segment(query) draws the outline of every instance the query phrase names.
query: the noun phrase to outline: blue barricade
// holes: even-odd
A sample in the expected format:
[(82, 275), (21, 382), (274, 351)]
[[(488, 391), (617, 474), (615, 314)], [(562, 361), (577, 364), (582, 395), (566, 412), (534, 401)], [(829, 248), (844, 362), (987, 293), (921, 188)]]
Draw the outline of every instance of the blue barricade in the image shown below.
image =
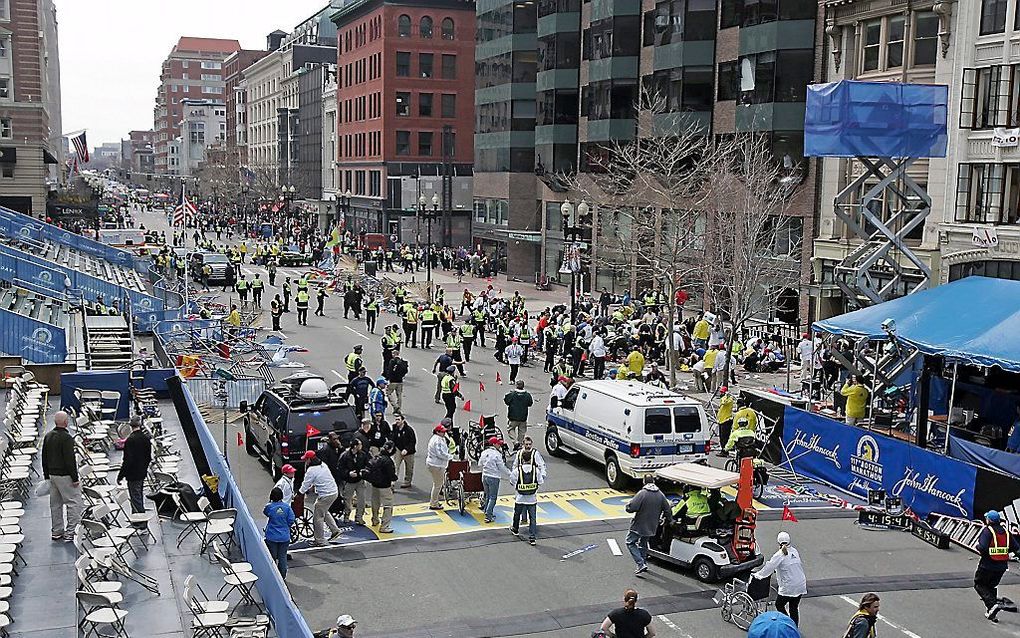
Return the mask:
[(933, 512), (972, 518), (977, 471), (974, 466), (924, 449), (917, 446), (788, 406), (784, 413), (784, 428), (783, 439), (786, 455), (785, 463), (789, 463), (794, 471), (866, 499), (869, 489), (883, 489), (890, 495), (901, 497), (903, 504), (922, 517)]
[(234, 529), (245, 560), (252, 565), (252, 571), (259, 577), (256, 586), (273, 620), (277, 635), (281, 638), (312, 638), (312, 633), (292, 599), (265, 544), (263, 532), (251, 514), (213, 436), (199, 411), (187, 385), (183, 384), (184, 394), (204, 452), (212, 472), (219, 477), (219, 493), (226, 506), (236, 508), (237, 512)]
[(27, 361), (34, 363), (64, 363), (67, 357), (67, 348), (65, 331), (58, 327), (5, 309), (0, 311), (0, 326), (4, 326), (0, 333), (0, 351), (13, 356), (20, 356)]
[(80, 412), (80, 404), (74, 393), (77, 388), (86, 389), (118, 392), (121, 396), (115, 419), (127, 419), (130, 415), (130, 385), (129, 374), (128, 370), (116, 370), (114, 371), (96, 371), (65, 373), (61, 375), (61, 408), (70, 407)]
[(0, 207), (0, 234), (38, 240), (45, 239), (67, 245), (88, 254), (116, 264), (136, 268), (144, 262), (136, 263), (134, 254), (129, 251), (113, 247), (98, 241), (68, 231), (4, 207)]

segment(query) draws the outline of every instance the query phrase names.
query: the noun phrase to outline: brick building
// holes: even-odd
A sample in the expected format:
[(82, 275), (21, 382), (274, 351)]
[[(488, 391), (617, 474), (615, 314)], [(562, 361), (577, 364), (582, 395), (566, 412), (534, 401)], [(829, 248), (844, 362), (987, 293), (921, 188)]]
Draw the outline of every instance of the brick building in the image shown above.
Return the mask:
[(248, 164), (247, 147), (247, 87), (243, 75), (244, 70), (267, 55), (268, 51), (242, 49), (230, 54), (223, 62), (224, 94), (226, 105), (226, 148), (237, 154), (240, 165)]
[(429, 201), (434, 191), (441, 195), (444, 220), (433, 238), (445, 243), (469, 242), (470, 177), (472, 173), (473, 152), (475, 25), (474, 2), (459, 0), (428, 0), (413, 5), (389, 0), (362, 0), (350, 3), (331, 16), (338, 29), (337, 104), (337, 192), (351, 192), (353, 196), (346, 212), (347, 225), (357, 231), (388, 232), (412, 241), (422, 227), (415, 218), (418, 196), (424, 193)]
[(27, 214), (45, 216), (47, 195), (56, 185), (64, 152), (61, 138), (59, 64), (56, 18), (56, 10), (51, 0), (0, 0), (0, 204)]
[(160, 79), (154, 110), (154, 131), (156, 135), (154, 150), (156, 173), (173, 174), (168, 168), (168, 149), (171, 142), (181, 135), (180, 125), (183, 118), (181, 101), (185, 99), (225, 100), (225, 89), (223, 62), (231, 54), (242, 49), (237, 40), (191, 37), (183, 36), (176, 44), (162, 64)]

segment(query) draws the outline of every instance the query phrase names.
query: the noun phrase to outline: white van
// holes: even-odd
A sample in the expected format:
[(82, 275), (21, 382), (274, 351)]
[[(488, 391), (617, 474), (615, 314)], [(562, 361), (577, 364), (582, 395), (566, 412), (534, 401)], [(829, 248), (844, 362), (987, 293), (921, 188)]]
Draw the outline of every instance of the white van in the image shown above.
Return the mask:
[(625, 488), (630, 478), (638, 478), (659, 468), (677, 463), (707, 460), (711, 429), (702, 404), (682, 395), (636, 381), (599, 380), (574, 383), (558, 406), (547, 410), (546, 448), (551, 455), (558, 456), (568, 453), (577, 453), (604, 464), (607, 483), (616, 490)]

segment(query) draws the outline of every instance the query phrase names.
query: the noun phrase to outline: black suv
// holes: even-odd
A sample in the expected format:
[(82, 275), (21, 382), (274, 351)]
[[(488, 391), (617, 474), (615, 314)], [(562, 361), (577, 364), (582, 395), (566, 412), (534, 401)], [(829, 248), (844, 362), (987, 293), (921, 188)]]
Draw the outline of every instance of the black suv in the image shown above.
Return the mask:
[[(270, 468), (275, 481), (280, 477), (282, 466), (289, 463), (298, 467), (304, 451), (317, 449), (320, 440), (335, 430), (339, 435), (345, 446), (357, 431), (358, 423), (354, 409), (340, 396), (329, 390), (323, 378), (309, 373), (299, 373), (287, 377), (263, 392), (252, 406), (243, 401), (240, 407), (244, 415), (245, 446), (248, 453), (257, 457)], [(306, 435), (311, 430), (311, 436)]]
[(209, 278), (210, 283), (229, 285), (236, 283), (236, 272), (226, 256), (221, 253), (205, 251), (207, 252), (195, 252), (191, 254), (189, 267), (191, 276), (194, 281), (202, 282), (202, 273), (204, 265), (208, 264), (211, 270)]

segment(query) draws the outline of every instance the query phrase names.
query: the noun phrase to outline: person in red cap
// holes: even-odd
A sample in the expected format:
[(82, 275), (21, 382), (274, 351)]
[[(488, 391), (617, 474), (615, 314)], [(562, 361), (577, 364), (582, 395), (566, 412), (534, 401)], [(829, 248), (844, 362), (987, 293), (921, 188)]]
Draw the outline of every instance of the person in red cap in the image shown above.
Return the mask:
[(447, 438), (447, 429), (442, 423), (433, 428), (433, 434), (428, 443), (426, 464), (432, 478), (433, 485), (431, 490), (429, 510), (439, 510), (444, 509), (439, 502), (439, 495), (445, 481), (446, 471), (452, 456)]
[(285, 464), (281, 469), (281, 477), (274, 486), (281, 489), (283, 502), (288, 504), (292, 501), (294, 493), (294, 478), (297, 470), (290, 464)]
[(509, 478), (511, 474), (509, 468), (505, 465), (502, 451), (506, 443), (494, 436), (488, 439), (479, 459), (481, 469), (484, 492), (482, 507), (485, 517), (485, 523), (492, 523), (494, 519), (494, 510), (499, 492), (500, 482), (503, 477)]
[(313, 546), (323, 546), (327, 544), (324, 538), (323, 523), (331, 530), (330, 541), (337, 539), (342, 533), (329, 511), (330, 507), (339, 495), (339, 489), (329, 469), (316, 455), (314, 451), (308, 450), (303, 455), (301, 459), (307, 463), (305, 475), (299, 492), (306, 495), (315, 490), (316, 498), (313, 508)]

